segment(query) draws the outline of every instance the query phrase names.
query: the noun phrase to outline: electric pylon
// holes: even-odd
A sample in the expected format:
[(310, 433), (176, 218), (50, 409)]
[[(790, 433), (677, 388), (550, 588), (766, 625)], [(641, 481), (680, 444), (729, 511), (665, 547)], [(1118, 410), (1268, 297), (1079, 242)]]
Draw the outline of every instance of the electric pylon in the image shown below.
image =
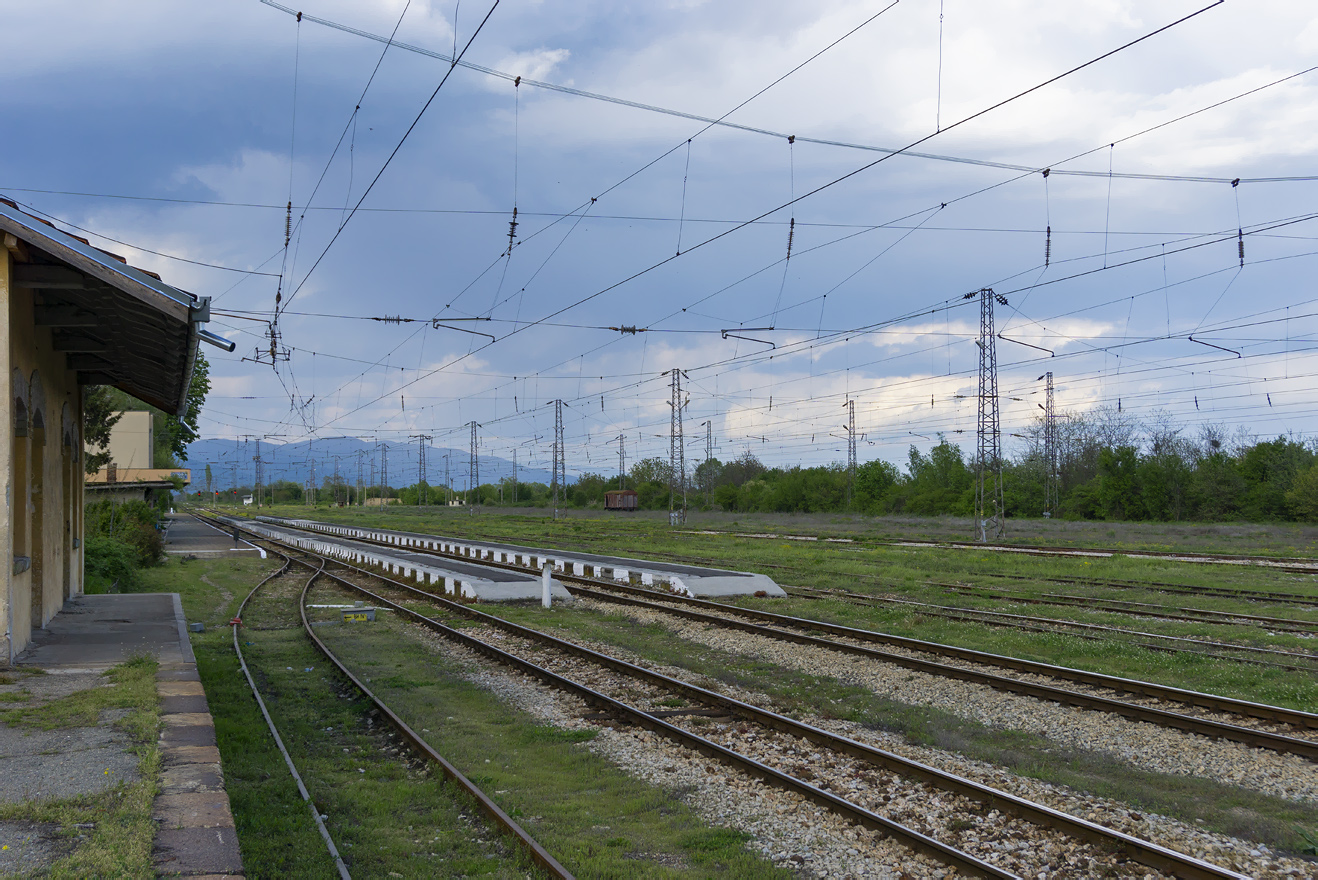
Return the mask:
[(703, 424), (706, 428), (706, 461), (707, 477), (705, 487), (705, 499), (707, 507), (712, 505), (712, 480), (708, 478), (709, 462), (713, 459), (712, 452), (713, 448), (712, 439), (712, 420), (708, 420)]
[(472, 511), (478, 505), (479, 497), (479, 474), (478, 451), (478, 438), (477, 434), (478, 424), (473, 419), (470, 423), (470, 451), (469, 455), (470, 475), (470, 487), (472, 491)]
[(552, 489), (554, 514), (556, 517), (560, 504), (560, 498), (565, 489), (565, 455), (562, 414), (563, 401), (557, 398), (554, 402), (555, 408), (555, 429), (553, 444), (553, 462)]
[(1057, 431), (1055, 409), (1053, 372), (1045, 373), (1046, 385), (1046, 396), (1044, 422), (1044, 446), (1045, 492), (1044, 517), (1051, 517), (1057, 516), (1060, 501), (1060, 478), (1058, 462)]
[[(683, 426), (683, 403), (681, 384), (681, 371), (676, 368), (671, 371), (671, 380), (670, 463), (669, 485), (670, 491), (670, 524), (684, 524), (686, 517), (686, 489)], [(677, 492), (680, 487), (682, 497), (681, 507), (677, 507)]]
[(619, 489), (625, 488), (625, 438), (624, 434), (620, 433), (617, 439), (619, 443)]
[(419, 505), (424, 507), (428, 502), (428, 488), (426, 474), (426, 443), (434, 438), (430, 435), (419, 434), (411, 435), (411, 439), (417, 439), (419, 448), (418, 457), (418, 475)]
[(854, 400), (848, 400), (845, 405), (848, 410), (848, 423), (846, 427), (848, 434), (848, 504), (854, 504), (854, 493), (857, 464), (857, 440), (855, 428), (855, 421)]
[(998, 539), (1003, 536), (1005, 509), (1002, 476), (1001, 441), (997, 370), (994, 325), (994, 302), (1007, 305), (1006, 297), (996, 294), (989, 287), (978, 291), (981, 308), (981, 324), (979, 340), (979, 393), (978, 397), (976, 505), (975, 513), (979, 541), (986, 542), (991, 538)]

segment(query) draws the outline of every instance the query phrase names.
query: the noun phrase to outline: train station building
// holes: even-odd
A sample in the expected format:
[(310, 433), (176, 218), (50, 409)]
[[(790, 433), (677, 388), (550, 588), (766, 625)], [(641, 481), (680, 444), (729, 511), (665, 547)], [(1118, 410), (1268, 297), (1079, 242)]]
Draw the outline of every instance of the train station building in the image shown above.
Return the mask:
[(0, 429), (0, 471), (3, 475), (6, 504), (0, 514), (0, 543), (4, 583), (0, 595), (4, 640), (0, 662), (10, 664), (70, 598), (83, 593), (83, 523), (84, 473), (81, 387), (108, 384), (169, 413), (183, 413), (187, 399), (199, 338), (230, 346), (203, 329), (209, 317), (209, 298), (201, 298), (164, 284), (159, 277), (19, 209), (14, 203), (0, 199), (0, 315), (7, 343), (1, 349), (0, 372), (11, 411)]

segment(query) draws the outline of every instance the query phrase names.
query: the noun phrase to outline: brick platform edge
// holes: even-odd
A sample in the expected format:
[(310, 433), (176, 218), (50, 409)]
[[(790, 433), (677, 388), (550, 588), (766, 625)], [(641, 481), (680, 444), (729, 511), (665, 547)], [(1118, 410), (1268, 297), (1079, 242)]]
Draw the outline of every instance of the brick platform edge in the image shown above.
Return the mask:
[(153, 853), (154, 868), (159, 876), (242, 877), (243, 870), (235, 826), (223, 778), (213, 721), (198, 674), (179, 597), (173, 596), (182, 656), (182, 661), (162, 663), (157, 675), (157, 691), (161, 701), (163, 728), (159, 739), (162, 757), (161, 791), (153, 804), (153, 818), (158, 822)]

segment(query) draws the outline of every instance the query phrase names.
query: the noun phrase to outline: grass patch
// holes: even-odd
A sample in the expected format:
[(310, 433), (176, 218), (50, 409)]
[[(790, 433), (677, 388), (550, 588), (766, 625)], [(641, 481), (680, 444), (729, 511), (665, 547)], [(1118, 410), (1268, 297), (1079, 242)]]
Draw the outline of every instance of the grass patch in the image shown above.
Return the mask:
[(128, 713), (115, 723), (133, 742), (132, 750), (139, 756), (139, 779), (97, 794), (59, 800), (0, 805), (0, 818), (58, 824), (64, 834), (77, 846), (51, 866), (49, 876), (59, 878), (114, 877), (154, 877), (151, 857), (156, 827), (151, 815), (160, 769), (160, 754), (156, 739), (159, 726), (159, 706), (155, 688), (156, 659), (140, 656), (105, 672), (113, 686), (91, 688), (41, 705), (6, 709), (0, 716), (5, 723), (17, 726), (32, 726), (47, 730), (95, 725), (104, 709), (125, 709)]
[(0, 721), (13, 726), (34, 726), (44, 730), (97, 725), (102, 711), (125, 708), (129, 712), (114, 725), (129, 734), (135, 741), (146, 742), (152, 740), (159, 724), (158, 702), (154, 677), (158, 664), (153, 657), (139, 656), (109, 670), (103, 675), (111, 681), (111, 685), (80, 690), (56, 700), (31, 706), (22, 706), (0, 711)]

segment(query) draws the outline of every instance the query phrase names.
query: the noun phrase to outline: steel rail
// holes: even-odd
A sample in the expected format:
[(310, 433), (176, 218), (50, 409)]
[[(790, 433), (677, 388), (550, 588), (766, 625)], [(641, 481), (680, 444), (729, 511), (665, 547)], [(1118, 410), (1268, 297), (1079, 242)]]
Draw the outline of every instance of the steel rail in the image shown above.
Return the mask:
[[(1273, 751), (1296, 754), (1311, 760), (1318, 760), (1318, 742), (1310, 741), (1134, 704), (1046, 685), (1030, 683), (987, 672), (973, 670), (868, 647), (830, 640), (774, 627), (663, 605), (635, 597), (610, 595), (606, 592), (577, 586), (576, 593), (609, 602), (653, 609), (690, 619), (777, 639), (874, 659), (945, 678), (955, 678), (1038, 699), (1101, 711), (1209, 737), (1226, 739)], [(605, 590), (614, 589), (616, 585), (606, 585)]]
[(1164, 606), (1150, 604), (1053, 593), (1044, 593), (1037, 597), (1004, 588), (978, 586), (949, 582), (927, 581), (927, 585), (939, 587), (959, 593), (1030, 604), (1073, 607), (1077, 606), (1141, 617), (1218, 625), (1256, 626), (1262, 625), (1271, 630), (1303, 634), (1318, 634), (1318, 625), (1292, 619), (1266, 617), (1225, 612), (1180, 608), (1183, 614), (1157, 611)]
[[(477, 786), (435, 750), (381, 700), (337, 658), (314, 632), (307, 618), (305, 609), (306, 597), (313, 581), (320, 575), (332, 576), (323, 571), (324, 562), (333, 561), (321, 556), (321, 565), (303, 587), (299, 603), (299, 611), (305, 631), (319, 650), (395, 727), (416, 751), (439, 767), (445, 776), (473, 797), (483, 812), (527, 850), (532, 860), (551, 876), (565, 880), (574, 880), (574, 876)], [(264, 583), (285, 572), (295, 560), (284, 551), (274, 550), (285, 562), (281, 569), (258, 584), (244, 600), (239, 609), (238, 620), (248, 601)], [(341, 868), (341, 876), (347, 877), (346, 871), (313, 805), (317, 823)], [(276, 733), (276, 739), (305, 799), (310, 803), (310, 799)], [(242, 664), (242, 655), (237, 642), (237, 625), (234, 625), (235, 648)], [(268, 723), (272, 724), (258, 693), (257, 698)], [(296, 560), (300, 564), (315, 569), (301, 560)], [(258, 534), (248, 529), (241, 529), (249, 534)], [(251, 679), (243, 663), (244, 673)], [(286, 548), (302, 552), (299, 548)]]
[[(558, 649), (750, 719), (765, 726), (804, 739), (981, 802), (1040, 825), (1055, 828), (1080, 839), (1111, 846), (1141, 864), (1185, 878), (1242, 878), (1239, 874), (1204, 861), (911, 760), (609, 656), (477, 610), (394, 579), (335, 560), (329, 560), (346, 569), (425, 599), (457, 614)], [(459, 631), (328, 571), (325, 576), (444, 636), (622, 715), (626, 718), (777, 785), (794, 790), (862, 825), (886, 832), (917, 849), (942, 860), (965, 858), (971, 863), (947, 862), (985, 876), (1015, 876), (836, 796), (573, 681)], [(314, 557), (319, 555), (299, 547), (297, 552)], [(261, 536), (264, 541), (281, 544), (277, 539)]]
[[(979, 876), (1020, 880), (1018, 876), (998, 868), (846, 800), (650, 714), (461, 632), (328, 571), (323, 576), (459, 644), (579, 697), (618, 716), (783, 789), (792, 791), (853, 821), (891, 837), (912, 849), (933, 857), (946, 864)], [(391, 588), (401, 588), (417, 593), (428, 601), (450, 601), (377, 574), (335, 561), (356, 573), (387, 582)], [(451, 603), (456, 610), (497, 625), (501, 620), (465, 608), (457, 603)], [(1234, 874), (1207, 873), (1203, 877), (1238, 877)], [(259, 536), (264, 542), (279, 543), (276, 539)], [(299, 548), (298, 552), (311, 556), (317, 555)]]
[(1307, 597), (1294, 593), (1264, 591), (1226, 587), (1211, 587), (1155, 581), (1146, 582), (1083, 577), (1068, 578), (1059, 576), (1043, 577), (1002, 573), (992, 573), (991, 577), (1015, 580), (1040, 581), (1087, 586), (1106, 586), (1122, 589), (1140, 589), (1152, 592), (1161, 592), (1220, 598), (1227, 598), (1269, 604), (1287, 604), (1318, 608), (1318, 597)]
[(364, 682), (351, 672), (314, 632), (306, 613), (306, 598), (313, 581), (320, 576), (336, 578), (322, 569), (325, 560), (322, 556), (322, 567), (305, 585), (299, 600), (299, 611), (305, 631), (317, 647), (394, 726), (417, 752), (439, 767), (446, 778), (456, 784), (474, 798), (483, 812), (507, 833), (515, 838), (528, 853), (534, 862), (553, 877), (572, 880), (574, 876), (495, 802), (458, 769), (435, 750), (413, 729), (369, 689)]
[[(820, 621), (757, 610), (606, 581), (558, 573), (559, 580), (718, 611), (787, 626), (815, 630), (881, 644), (1049, 677), (1117, 691), (1305, 728), (1318, 729), (1318, 714), (1093, 672), (1049, 664)], [(1268, 741), (1272, 750), (1299, 754), (1311, 759), (1318, 758), (1318, 743), (1311, 742), (1106, 699), (1107, 704), (1127, 710), (1117, 714), (1142, 713), (1146, 722), (1161, 723), (1158, 718), (1181, 719), (1201, 728), (1190, 732), (1258, 745)], [(892, 661), (904, 665), (915, 663), (929, 663), (928, 671), (982, 683), (999, 682), (1002, 688), (1056, 702), (1070, 695), (1085, 701), (1105, 700), (1064, 689), (1026, 683), (986, 673), (891, 654)], [(526, 571), (522, 566), (466, 557), (433, 549), (408, 546), (410, 552), (509, 570)], [(397, 545), (355, 536), (349, 540), (397, 549)], [(316, 534), (314, 530), (300, 528), (284, 523), (284, 527)], [(1252, 738), (1242, 741), (1231, 735), (1235, 731)], [(719, 623), (728, 619), (716, 616), (707, 622)], [(825, 647), (835, 647), (842, 643), (824, 642)]]
[[(1041, 617), (978, 609), (945, 606), (892, 597), (873, 596), (841, 590), (795, 586), (788, 589), (788, 596), (812, 600), (837, 599), (848, 603), (879, 607), (890, 605), (911, 606), (918, 613), (960, 621), (985, 623), (994, 626), (1044, 633), (1056, 633), (1060, 627), (1114, 633), (1204, 646), (1207, 650), (1197, 650), (1077, 632), (1068, 633), (1075, 637), (1093, 641), (1108, 641), (1129, 644), (1164, 653), (1178, 653), (1302, 672), (1318, 672), (1318, 667), (1302, 667), (1253, 658), (1215, 654), (1214, 650), (1247, 652), (1318, 661), (1318, 655), (1249, 646), (1147, 632), (1056, 618)], [(1003, 620), (983, 618), (1008, 618)]]
[[(300, 796), (311, 810), (314, 822), (332, 858), (341, 880), (351, 880), (350, 873), (323, 820), (319, 809), (313, 801), (282, 739), (251, 674), (240, 646), (238, 634), (242, 614), (248, 603), (262, 586), (288, 571), (291, 560), (284, 555), (284, 565), (278, 570), (260, 581), (244, 598), (231, 622), (234, 647), (241, 669), (251, 689), (261, 713), (295, 783)], [(314, 573), (308, 583), (316, 577)]]
[(1131, 558), (1149, 558), (1205, 564), (1255, 565), (1294, 573), (1318, 574), (1318, 560), (1302, 557), (1274, 557), (1239, 554), (1216, 554), (1197, 552), (1187, 552), (1077, 547), (1053, 547), (1040, 545), (1010, 544), (983, 544), (974, 542), (921, 540), (906, 540), (877, 542), (889, 546), (909, 546), (1020, 553), (1030, 555), (1057, 556), (1097, 556), (1101, 557), (1124, 556)]

